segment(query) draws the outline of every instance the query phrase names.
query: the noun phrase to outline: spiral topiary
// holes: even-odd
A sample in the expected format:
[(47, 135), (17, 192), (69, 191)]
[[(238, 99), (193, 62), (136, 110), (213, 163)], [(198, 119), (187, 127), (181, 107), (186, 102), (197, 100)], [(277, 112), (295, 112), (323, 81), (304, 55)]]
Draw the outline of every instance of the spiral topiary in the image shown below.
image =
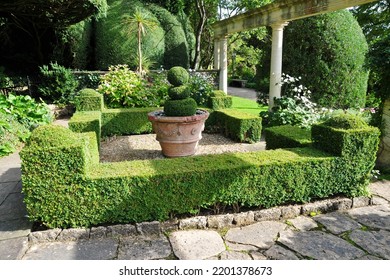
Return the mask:
[(194, 99), (189, 97), (191, 93), (187, 84), (189, 80), (189, 75), (186, 69), (179, 66), (175, 66), (168, 71), (167, 78), (172, 85), (168, 92), (169, 94), (170, 100), (167, 100), (164, 105), (164, 112), (166, 116), (191, 116), (196, 114), (197, 104)]
[(171, 83), (173, 86), (178, 87), (176, 86), (181, 86), (188, 83), (189, 79), (189, 74), (185, 68), (178, 66), (174, 66), (176, 67), (173, 67), (168, 71), (167, 78), (170, 84)]

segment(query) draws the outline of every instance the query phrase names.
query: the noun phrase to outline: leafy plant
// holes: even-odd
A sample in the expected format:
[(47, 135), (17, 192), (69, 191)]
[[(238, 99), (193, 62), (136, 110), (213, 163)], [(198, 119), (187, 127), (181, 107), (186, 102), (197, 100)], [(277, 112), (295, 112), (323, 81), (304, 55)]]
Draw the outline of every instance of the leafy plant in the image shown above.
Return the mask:
[(213, 93), (214, 87), (213, 83), (212, 78), (206, 75), (202, 75), (201, 73), (195, 72), (190, 76), (189, 83), (189, 87), (191, 92), (191, 96), (197, 103), (199, 105), (207, 106), (207, 105), (209, 98)]
[(78, 84), (78, 82), (71, 71), (71, 70), (64, 67), (56, 63), (50, 63), (50, 65), (44, 65), (39, 68), (42, 79), (41, 83), (38, 86), (38, 91), (46, 101), (62, 105), (72, 104), (74, 99)]
[(130, 70), (127, 65), (116, 65), (109, 67), (109, 72), (105, 75), (101, 77), (100, 84), (97, 91), (104, 95), (105, 104), (111, 108), (149, 107), (158, 107), (166, 99), (168, 87), (168, 83), (166, 82), (164, 77), (152, 76), (146, 76), (143, 78), (136, 73)]
[(0, 112), (0, 157), (5, 156), (15, 151), (21, 144), (21, 143), (26, 141), (30, 134), (30, 132), (27, 127), (18, 122), (12, 115)]
[(52, 115), (50, 110), (46, 104), (37, 102), (29, 96), (18, 96), (11, 94), (10, 93), (8, 97), (0, 94), (0, 113), (8, 114), (12, 116), (19, 122), (24, 125), (29, 129), (31, 129), (35, 126), (41, 124), (46, 124), (52, 122)]
[(260, 116), (263, 118), (265, 125), (269, 126), (290, 125), (296, 125), (304, 128), (308, 128), (320, 119), (321, 115), (316, 108), (316, 104), (310, 100), (311, 91), (304, 86), (300, 84), (300, 77), (298, 78), (292, 77), (286, 74), (282, 74), (282, 81), (283, 97), (275, 99), (274, 107), (269, 111), (260, 113)]

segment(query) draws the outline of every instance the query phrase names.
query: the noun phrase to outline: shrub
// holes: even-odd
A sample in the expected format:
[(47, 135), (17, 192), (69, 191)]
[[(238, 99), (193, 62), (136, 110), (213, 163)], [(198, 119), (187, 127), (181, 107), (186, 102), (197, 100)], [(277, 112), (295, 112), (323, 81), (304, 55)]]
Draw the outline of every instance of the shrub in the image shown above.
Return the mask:
[(169, 159), (132, 161), (104, 164), (99, 165), (95, 134), (76, 134), (59, 127), (45, 126), (34, 131), (34, 135), (21, 153), (23, 190), (27, 209), (30, 219), (41, 222), (50, 227), (83, 227), (105, 223), (124, 223), (157, 220), (165, 220), (174, 215), (194, 212), (201, 207), (210, 207), (217, 204), (264, 207), (266, 208), (289, 203), (298, 203), (336, 195), (356, 196), (367, 195), (368, 175), (375, 162), (375, 155), (379, 139), (379, 131), (373, 127), (362, 130), (339, 130), (332, 128), (312, 134), (316, 140), (329, 133), (341, 135), (342, 143), (335, 143), (342, 147), (342, 156), (337, 156), (312, 148), (301, 148), (244, 153), (234, 153)]
[(323, 122), (323, 125), (328, 126), (333, 128), (344, 129), (363, 129), (368, 127), (367, 123), (360, 117), (356, 115), (353, 115), (348, 113), (344, 113), (342, 114), (338, 114)]
[(191, 93), (191, 97), (194, 98), (198, 105), (203, 106), (207, 106), (208, 104), (210, 95), (212, 95), (214, 90), (214, 84), (211, 76), (202, 75), (202, 73), (196, 72), (190, 76), (189, 85)]
[[(137, 36), (135, 31), (133, 36), (129, 36), (128, 30), (129, 26), (123, 23), (123, 17), (127, 15), (132, 16), (137, 8), (144, 12), (148, 13), (148, 10), (144, 4), (139, 1), (133, 0), (116, 0), (110, 2), (106, 18), (99, 19), (96, 24), (96, 68), (103, 70), (108, 69), (110, 65), (127, 64), (132, 70), (137, 68), (136, 52), (137, 46)], [(143, 51), (143, 55), (153, 62), (158, 66), (164, 64), (165, 39), (164, 30), (159, 23), (158, 26), (152, 30), (149, 30), (147, 34), (142, 38)], [(153, 21), (158, 21), (155, 16)]]
[(175, 87), (181, 86), (187, 84), (189, 80), (189, 74), (185, 68), (178, 66), (174, 66), (176, 67), (173, 67), (168, 71), (167, 78), (170, 83)]
[[(345, 108), (364, 108), (368, 75), (365, 66), (365, 55), (367, 51), (367, 42), (357, 21), (347, 9), (290, 22), (284, 31), (283, 58), (283, 71), (295, 77), (302, 76), (301, 83), (311, 90), (313, 101), (322, 107)], [(262, 60), (262, 67), (259, 68), (258, 75), (265, 84), (269, 85), (269, 65), (271, 49), (269, 43)], [(268, 93), (268, 87), (260, 90)]]
[(100, 84), (97, 91), (104, 95), (105, 104), (110, 108), (131, 107), (140, 107), (144, 106), (146, 102), (145, 97), (142, 93), (143, 81), (141, 77), (136, 73), (130, 70), (127, 65), (118, 65), (114, 66), (110, 66), (109, 71), (106, 75), (102, 76)]
[(92, 89), (86, 88), (79, 91), (75, 101), (76, 109), (78, 111), (101, 111), (103, 108), (103, 95)]
[(252, 143), (260, 141), (261, 135), (262, 126), (262, 122), (261, 118), (247, 113), (231, 109), (225, 109), (221, 110), (215, 111), (216, 115), (216, 122), (219, 127), (224, 135), (234, 140), (241, 142), (247, 142)]
[(185, 98), (187, 99), (171, 100), (167, 100), (164, 105), (164, 112), (166, 116), (190, 116), (195, 115), (197, 108), (197, 104), (195, 100), (191, 98)]
[(24, 125), (20, 123), (10, 114), (6, 114), (0, 110), (0, 158), (14, 152), (21, 147), (22, 143), (26, 141), (30, 135), (29, 129)]
[(189, 66), (189, 54), (190, 52), (188, 43), (187, 38), (182, 25), (175, 16), (171, 14), (168, 10), (156, 5), (151, 5), (147, 7), (157, 18), (161, 25), (164, 30), (165, 43), (164, 54), (164, 60), (163, 64), (166, 69), (176, 66), (181, 66), (187, 69)]
[(368, 48), (366, 40), (359, 24), (350, 12), (346, 10), (343, 10), (291, 22), (286, 28), (284, 33), (286, 45), (284, 45), (283, 58), (283, 68), (285, 72), (289, 73), (293, 76), (302, 76), (302, 83), (308, 87), (313, 93), (314, 101), (324, 107), (345, 108), (360, 108), (364, 107), (367, 88), (368, 71), (364, 68), (365, 62), (365, 56)]
[(29, 96), (18, 96), (11, 94), (10, 93), (8, 97), (0, 94), (0, 113), (4, 113), (13, 116), (16, 120), (24, 125), (29, 129), (31, 129), (38, 125), (42, 124), (46, 124), (51, 122), (53, 117), (50, 110), (46, 104), (37, 102)]
[(53, 103), (62, 105), (69, 104), (73, 103), (78, 83), (70, 70), (56, 63), (51, 63), (48, 65), (44, 65), (39, 68), (41, 76), (41, 81), (38, 86), (38, 93), (46, 100)]
[(190, 91), (188, 87), (189, 86), (184, 85), (182, 86), (173, 87), (169, 88), (168, 93), (169, 97), (176, 100), (185, 99), (189, 97), (190, 95)]
[(311, 139), (311, 130), (289, 125), (285, 125), (283, 126), (276, 126), (265, 129), (266, 149), (293, 148), (310, 146), (312, 142)]

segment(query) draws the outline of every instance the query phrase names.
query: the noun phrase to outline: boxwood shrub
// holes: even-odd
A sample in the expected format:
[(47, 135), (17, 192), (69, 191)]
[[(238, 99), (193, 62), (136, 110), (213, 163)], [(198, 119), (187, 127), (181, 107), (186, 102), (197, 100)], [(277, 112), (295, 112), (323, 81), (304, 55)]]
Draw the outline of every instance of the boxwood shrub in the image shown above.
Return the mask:
[(269, 207), (289, 203), (298, 203), (339, 194), (350, 196), (367, 195), (368, 175), (375, 162), (379, 131), (373, 128), (362, 130), (334, 130), (324, 131), (322, 126), (312, 134), (316, 144), (322, 141), (322, 133), (344, 134), (341, 157), (312, 147), (273, 150), (258, 152), (223, 154), (154, 160), (142, 160), (113, 163), (99, 163), (95, 133), (75, 133), (61, 127), (43, 126), (35, 130), (30, 140), (21, 152), (23, 189), (29, 216), (32, 220), (40, 221), (50, 227), (84, 227), (105, 223), (125, 223), (168, 219), (171, 215), (196, 212), (201, 207), (210, 207), (218, 203), (246, 206)]
[(262, 126), (260, 117), (250, 114), (232, 109), (224, 109), (215, 111), (216, 115), (216, 123), (220, 128), (223, 134), (232, 139), (241, 142), (247, 142), (251, 143), (260, 141), (261, 135)]
[(283, 126), (278, 126), (267, 128), (265, 130), (266, 149), (290, 148), (310, 146), (312, 142), (311, 139), (311, 130), (289, 125), (285, 125)]

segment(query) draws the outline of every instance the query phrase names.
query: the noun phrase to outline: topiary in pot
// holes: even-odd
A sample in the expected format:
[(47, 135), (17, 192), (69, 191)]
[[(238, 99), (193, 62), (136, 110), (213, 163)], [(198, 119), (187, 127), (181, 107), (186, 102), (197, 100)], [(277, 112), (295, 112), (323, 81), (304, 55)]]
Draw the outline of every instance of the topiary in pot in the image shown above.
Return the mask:
[(156, 111), (148, 114), (148, 118), (152, 123), (153, 129), (156, 134), (156, 138), (160, 143), (164, 155), (168, 157), (173, 157), (186, 156), (195, 154), (199, 140), (202, 138), (201, 133), (204, 129), (204, 124), (209, 115), (208, 111), (197, 109), (197, 102), (190, 97), (191, 93), (187, 84), (189, 80), (189, 75), (186, 69), (176, 66), (169, 69), (167, 77), (171, 86), (168, 91), (170, 99), (165, 102), (163, 111)]

